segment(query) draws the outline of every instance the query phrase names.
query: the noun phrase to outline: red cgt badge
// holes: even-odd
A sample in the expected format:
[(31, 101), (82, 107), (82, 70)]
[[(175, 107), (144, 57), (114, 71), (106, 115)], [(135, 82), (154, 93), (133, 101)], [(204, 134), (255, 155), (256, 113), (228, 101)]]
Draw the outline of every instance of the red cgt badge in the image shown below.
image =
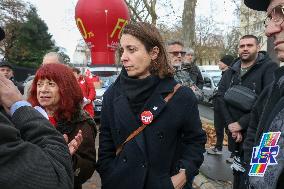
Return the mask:
[(146, 125), (150, 124), (153, 120), (153, 114), (149, 111), (143, 111), (141, 114), (141, 119), (142, 123)]

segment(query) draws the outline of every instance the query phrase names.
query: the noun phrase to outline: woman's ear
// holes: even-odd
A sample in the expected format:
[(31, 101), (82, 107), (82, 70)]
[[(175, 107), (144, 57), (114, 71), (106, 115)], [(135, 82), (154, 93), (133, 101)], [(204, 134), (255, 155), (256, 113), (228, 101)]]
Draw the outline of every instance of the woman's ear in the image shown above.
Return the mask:
[(149, 53), (152, 60), (153, 60), (157, 59), (159, 52), (159, 48), (157, 46), (153, 47), (153, 49), (149, 52), (151, 53)]

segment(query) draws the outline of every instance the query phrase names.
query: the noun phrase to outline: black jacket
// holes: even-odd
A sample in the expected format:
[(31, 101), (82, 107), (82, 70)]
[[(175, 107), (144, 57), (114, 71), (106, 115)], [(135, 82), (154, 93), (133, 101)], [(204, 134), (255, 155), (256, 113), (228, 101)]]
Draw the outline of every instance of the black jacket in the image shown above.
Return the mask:
[(127, 136), (141, 125), (140, 119), (134, 115), (129, 106), (129, 102), (121, 89), (120, 83), (116, 82), (108, 89), (104, 95), (103, 107), (102, 111), (97, 169), (101, 177), (102, 183), (102, 189), (111, 189), (115, 188), (132, 189), (165, 189), (174, 188), (170, 177), (178, 173), (180, 168), (185, 168), (188, 182), (190, 184), (194, 176), (198, 174), (198, 170), (203, 161), (203, 154), (205, 150), (206, 136), (201, 127), (201, 123), (197, 106), (197, 101), (192, 91), (186, 87), (181, 87), (170, 100), (166, 105), (164, 98), (167, 94), (171, 92), (176, 84), (175, 79), (170, 78), (166, 79), (162, 79), (153, 93), (149, 98), (144, 106), (143, 110), (150, 110), (154, 116), (154, 121), (141, 133), (125, 145), (119, 156), (115, 155), (116, 148), (123, 143)]
[[(273, 72), (277, 69), (278, 65), (270, 59), (266, 52), (261, 51), (258, 55), (256, 62), (250, 69), (249, 71), (240, 78), (239, 75), (241, 63), (239, 58), (223, 75), (219, 85), (216, 97), (219, 104), (219, 108), (225, 120), (226, 126), (230, 125), (229, 124), (237, 121), (241, 125), (243, 132), (247, 129), (250, 117), (250, 113), (246, 113), (241, 111), (241, 110), (227, 104), (224, 99), (225, 92), (229, 89), (230, 85), (240, 84), (249, 88), (255, 91), (257, 95), (260, 95), (264, 88), (268, 85), (273, 81)], [(231, 84), (232, 80), (234, 82)]]
[(0, 112), (0, 188), (7, 189), (59, 189), (69, 189), (73, 187), (73, 173), (71, 159), (67, 145), (62, 136), (49, 122), (49, 121), (33, 108), (25, 106), (18, 109), (10, 119)]
[[(250, 123), (247, 132), (247, 136), (244, 142), (244, 160), (247, 166), (247, 170), (250, 171), (250, 164), (252, 153), (253, 147), (259, 146), (260, 141), (263, 134), (264, 133), (268, 132), (274, 119), (278, 119), (281, 120), (280, 124), (283, 125), (284, 116), (281, 117), (280, 111), (282, 111), (284, 107), (284, 89), (283, 85), (284, 77), (284, 66), (275, 71), (275, 81), (266, 88), (258, 99), (253, 109), (252, 108)], [(284, 188), (284, 170), (278, 179), (278, 183), (277, 188), (280, 189)], [(282, 149), (284, 144), (278, 144)], [(263, 177), (265, 179), (267, 175)], [(281, 134), (283, 134), (283, 130)]]
[(73, 140), (77, 134), (80, 129), (82, 132), (83, 140), (78, 149), (72, 157), (73, 162), (74, 178), (74, 189), (81, 189), (83, 184), (92, 176), (95, 169), (96, 157), (96, 153), (95, 138), (97, 133), (95, 121), (91, 118), (87, 112), (82, 110), (76, 112), (73, 117), (71, 121), (58, 121), (56, 125), (56, 129), (61, 132), (59, 133), (66, 134), (68, 137), (69, 141)]

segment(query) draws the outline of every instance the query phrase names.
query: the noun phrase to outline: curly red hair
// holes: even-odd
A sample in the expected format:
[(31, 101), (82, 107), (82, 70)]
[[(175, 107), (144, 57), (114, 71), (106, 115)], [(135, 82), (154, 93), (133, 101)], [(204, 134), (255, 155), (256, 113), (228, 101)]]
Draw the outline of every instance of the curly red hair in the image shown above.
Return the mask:
[(40, 106), (37, 97), (37, 84), (38, 80), (42, 79), (46, 79), (54, 81), (58, 85), (59, 89), (60, 99), (58, 108), (53, 117), (58, 120), (71, 120), (72, 116), (78, 111), (83, 100), (83, 95), (80, 87), (75, 77), (71, 68), (65, 65), (61, 64), (47, 64), (41, 66), (37, 71), (31, 87), (30, 95), (28, 101), (34, 106)]

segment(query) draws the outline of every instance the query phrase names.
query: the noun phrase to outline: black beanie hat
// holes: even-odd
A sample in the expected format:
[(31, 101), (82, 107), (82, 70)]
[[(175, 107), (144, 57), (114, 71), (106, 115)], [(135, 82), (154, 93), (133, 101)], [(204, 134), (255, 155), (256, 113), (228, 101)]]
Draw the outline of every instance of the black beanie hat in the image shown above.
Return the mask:
[(0, 41), (4, 39), (5, 38), (5, 34), (4, 30), (0, 27)]
[(222, 62), (228, 66), (229, 66), (233, 63), (234, 57), (230, 55), (226, 55), (224, 56), (219, 60)]
[(254, 10), (262, 11), (266, 11), (270, 3), (270, 0), (244, 0), (244, 4), (249, 8), (250, 8)]

